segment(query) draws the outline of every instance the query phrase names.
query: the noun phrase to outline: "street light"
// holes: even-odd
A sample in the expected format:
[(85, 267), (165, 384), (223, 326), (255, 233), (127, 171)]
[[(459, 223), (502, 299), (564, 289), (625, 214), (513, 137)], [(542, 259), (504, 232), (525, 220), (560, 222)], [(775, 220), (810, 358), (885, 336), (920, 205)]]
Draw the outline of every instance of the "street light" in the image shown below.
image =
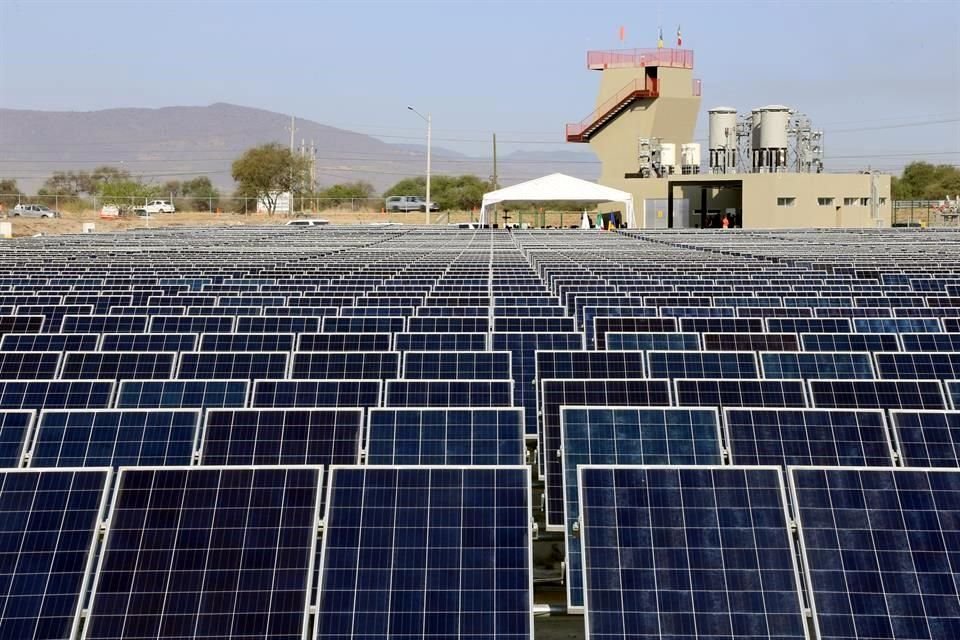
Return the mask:
[(430, 224), (431, 188), (431, 136), (432, 122), (430, 113), (425, 116), (418, 111), (412, 106), (408, 105), (407, 109), (413, 112), (424, 120), (427, 124), (427, 141), (426, 174), (426, 192), (425, 215), (425, 224)]

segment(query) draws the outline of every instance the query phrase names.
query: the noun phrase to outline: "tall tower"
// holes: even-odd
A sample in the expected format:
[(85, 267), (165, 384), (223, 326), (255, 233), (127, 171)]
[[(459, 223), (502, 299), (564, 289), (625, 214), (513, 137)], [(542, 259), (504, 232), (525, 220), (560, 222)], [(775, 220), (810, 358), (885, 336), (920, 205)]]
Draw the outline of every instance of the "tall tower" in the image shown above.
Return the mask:
[(700, 103), (700, 81), (693, 78), (693, 51), (663, 48), (592, 51), (587, 52), (587, 68), (601, 72), (601, 81), (595, 110), (578, 123), (566, 125), (567, 142), (588, 143), (602, 164), (600, 184), (629, 190), (626, 180), (637, 176), (640, 163), (640, 141), (655, 139), (677, 150), (692, 141)]

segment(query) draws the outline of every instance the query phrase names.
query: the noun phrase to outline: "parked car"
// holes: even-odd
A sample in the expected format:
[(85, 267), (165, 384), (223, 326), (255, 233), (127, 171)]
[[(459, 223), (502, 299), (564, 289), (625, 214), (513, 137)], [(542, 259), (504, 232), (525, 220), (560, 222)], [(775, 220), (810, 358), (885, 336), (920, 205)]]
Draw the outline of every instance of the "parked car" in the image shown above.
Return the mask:
[(118, 205), (112, 204), (106, 204), (102, 206), (100, 213), (100, 218), (105, 219), (109, 219), (118, 218), (122, 215), (121, 209)]
[(141, 207), (134, 208), (134, 213), (140, 216), (162, 214), (170, 214), (175, 213), (176, 210), (173, 204), (168, 201), (162, 200), (154, 200)]
[(60, 212), (51, 209), (44, 205), (36, 204), (17, 204), (11, 211), (11, 216), (16, 217), (47, 218), (57, 218), (61, 217)]
[(325, 219), (294, 219), (296, 220), (291, 220), (286, 223), (286, 226), (302, 226), (315, 227), (328, 225), (329, 221)]
[[(386, 199), (386, 208), (387, 212), (403, 212), (420, 211), (425, 212), (427, 209), (427, 204), (424, 198), (417, 196), (391, 196)], [(440, 210), (436, 203), (431, 202), (429, 206), (430, 211), (435, 212)]]

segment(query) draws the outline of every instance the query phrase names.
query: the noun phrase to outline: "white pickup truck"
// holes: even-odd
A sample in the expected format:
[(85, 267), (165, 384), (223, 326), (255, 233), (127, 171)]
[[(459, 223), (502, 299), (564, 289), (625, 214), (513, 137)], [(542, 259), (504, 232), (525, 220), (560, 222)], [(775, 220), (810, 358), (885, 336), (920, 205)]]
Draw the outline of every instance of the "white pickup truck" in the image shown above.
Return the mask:
[(146, 206), (134, 208), (134, 213), (141, 216), (161, 214), (170, 214), (175, 213), (176, 210), (173, 204), (168, 201), (162, 200), (154, 200), (144, 205)]

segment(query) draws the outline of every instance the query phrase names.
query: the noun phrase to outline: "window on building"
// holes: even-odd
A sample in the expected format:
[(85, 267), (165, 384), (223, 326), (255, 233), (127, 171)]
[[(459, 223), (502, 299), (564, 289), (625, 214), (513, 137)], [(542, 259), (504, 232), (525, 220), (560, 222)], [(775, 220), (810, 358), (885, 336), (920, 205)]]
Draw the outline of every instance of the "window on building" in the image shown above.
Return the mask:
[(864, 198), (860, 198), (860, 206), (866, 207), (870, 206), (870, 198), (868, 197), (862, 197)]
[(843, 202), (844, 206), (856, 206), (859, 204), (860, 200), (859, 198), (852, 198), (848, 197), (843, 199)]
[(818, 197), (817, 201), (819, 206), (833, 206), (835, 198), (831, 197)]
[(886, 204), (887, 200), (887, 198), (885, 197), (880, 197), (879, 200), (879, 204), (882, 206)]
[(782, 207), (791, 207), (795, 206), (796, 197), (777, 197), (777, 206)]

